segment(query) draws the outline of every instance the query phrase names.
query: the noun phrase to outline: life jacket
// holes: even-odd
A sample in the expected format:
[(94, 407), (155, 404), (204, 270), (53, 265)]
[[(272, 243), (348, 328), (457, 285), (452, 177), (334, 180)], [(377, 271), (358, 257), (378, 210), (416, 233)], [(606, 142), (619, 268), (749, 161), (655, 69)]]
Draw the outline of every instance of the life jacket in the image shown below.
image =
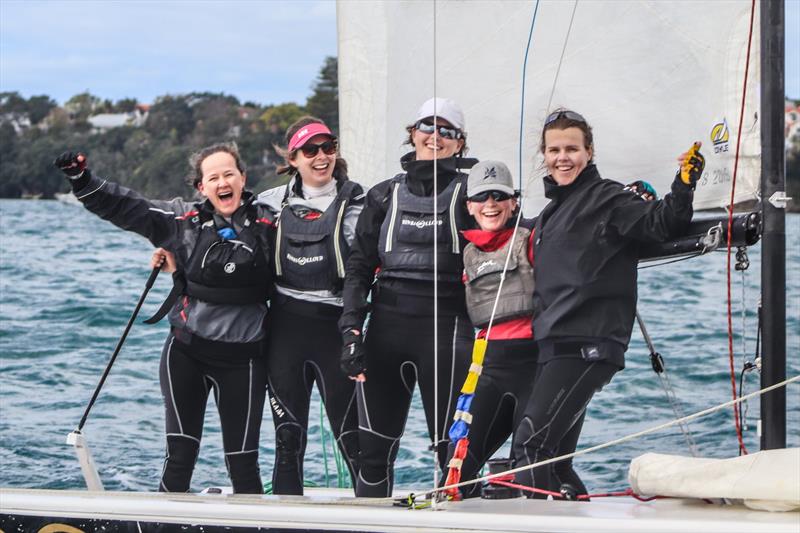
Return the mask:
[(308, 219), (297, 213), (289, 205), (284, 205), (278, 223), (274, 259), (276, 279), (280, 285), (297, 290), (330, 290), (335, 293), (340, 293), (345, 275), (345, 263), (349, 254), (349, 248), (342, 230), (344, 215), (358, 185), (348, 180), (343, 182), (334, 200), (318, 218)]
[[(511, 237), (503, 246), (494, 251), (488, 252), (480, 250), (475, 244), (469, 243), (464, 249), (463, 258), (466, 281), (466, 298), (468, 314), (474, 326), (481, 328), (486, 327), (490, 320), (511, 240)], [(530, 230), (519, 227), (515, 237), (494, 319), (495, 324), (509, 319), (533, 314), (533, 302), (534, 280), (533, 268), (529, 261), (527, 252)]]
[(465, 184), (462, 177), (453, 179), (437, 198), (438, 205), (434, 206), (433, 197), (422, 197), (411, 193), (406, 182), (406, 174), (400, 174), (393, 179), (389, 200), (390, 204), (380, 230), (379, 247), (380, 268), (378, 279), (386, 277), (432, 281), (434, 277), (434, 238), (437, 243), (439, 280), (459, 282), (463, 268), (458, 230), (464, 227), (463, 210), (459, 209), (460, 193)]
[[(190, 256), (184, 268), (173, 276), (173, 289), (156, 314), (145, 322), (149, 324), (157, 322), (166, 315), (179, 297), (184, 295), (210, 303), (240, 305), (258, 303), (266, 303), (272, 282), (272, 274), (267, 257), (269, 246), (263, 228), (255, 215), (251, 198), (245, 205), (234, 213), (230, 225), (223, 217), (202, 208), (198, 214), (190, 219), (189, 223), (196, 226), (197, 237)], [(220, 232), (225, 233), (224, 227), (231, 234), (230, 238), (223, 237)]]

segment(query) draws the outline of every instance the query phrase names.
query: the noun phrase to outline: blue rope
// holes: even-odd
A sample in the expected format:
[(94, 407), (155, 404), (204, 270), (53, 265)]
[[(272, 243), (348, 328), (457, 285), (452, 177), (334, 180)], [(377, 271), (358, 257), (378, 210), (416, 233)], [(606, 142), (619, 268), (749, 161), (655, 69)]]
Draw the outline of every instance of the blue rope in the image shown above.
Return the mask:
[(518, 177), (520, 194), (522, 190), (523, 156), (524, 124), (525, 104), (525, 91), (527, 64), (536, 19), (539, 5), (539, 0), (537, 0), (535, 6), (529, 33), (525, 54), (523, 66), (522, 81), (521, 107), (520, 118), (519, 145), (519, 170)]

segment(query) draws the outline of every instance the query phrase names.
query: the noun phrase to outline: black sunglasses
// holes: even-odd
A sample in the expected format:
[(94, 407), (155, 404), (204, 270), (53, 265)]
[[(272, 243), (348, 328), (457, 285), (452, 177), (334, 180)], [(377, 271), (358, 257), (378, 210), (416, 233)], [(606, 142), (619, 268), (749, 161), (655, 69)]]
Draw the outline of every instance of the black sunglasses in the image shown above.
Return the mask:
[(433, 134), (436, 130), (439, 136), (446, 139), (457, 140), (463, 138), (463, 134), (458, 128), (450, 128), (443, 126), (439, 126), (423, 121), (418, 121), (415, 125), (415, 129), (426, 134)]
[(575, 112), (567, 110), (559, 110), (550, 114), (545, 121), (545, 126), (563, 117), (569, 120), (576, 121), (576, 122), (587, 123), (583, 116)]
[(497, 202), (508, 200), (515, 197), (515, 195), (511, 195), (505, 192), (500, 191), (496, 190), (487, 190), (469, 197), (468, 198), (469, 201), (476, 202), (480, 203), (485, 202), (491, 197)]
[(299, 149), (305, 157), (310, 158), (315, 157), (320, 149), (325, 155), (332, 155), (336, 153), (337, 149), (337, 140), (329, 140), (319, 144), (307, 143), (300, 147)]

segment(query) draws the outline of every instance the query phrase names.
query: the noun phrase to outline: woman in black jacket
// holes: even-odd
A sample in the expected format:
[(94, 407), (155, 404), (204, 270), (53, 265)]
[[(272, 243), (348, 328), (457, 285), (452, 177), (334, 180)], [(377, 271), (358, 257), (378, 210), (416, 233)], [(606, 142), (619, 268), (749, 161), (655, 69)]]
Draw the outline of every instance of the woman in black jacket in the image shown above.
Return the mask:
[[(344, 286), (344, 311), (339, 322), (345, 343), (341, 361), (342, 371), (358, 381), (359, 403), (359, 473), (356, 489), (357, 496), (390, 497), (394, 479), (393, 466), (405, 425), (415, 383), (419, 383), (430, 439), (437, 435), (439, 467), (443, 469), (447, 453), (446, 430), (454, 412), (456, 396), (469, 367), (473, 332), (465, 307), (461, 252), (464, 243), (459, 233), (471, 219), (465, 208), (466, 176), (462, 171), (476, 162), (462, 157), (466, 150), (463, 112), (453, 100), (437, 98), (426, 101), (407, 130), (414, 150), (400, 159), (404, 172), (371, 188), (356, 228)], [(367, 331), (365, 325), (370, 291), (372, 299), (371, 315)], [(434, 206), (434, 169), (436, 169), (437, 202)], [(438, 358), (438, 383), (434, 374), (435, 353)], [(434, 296), (434, 279), (438, 279), (438, 301)], [(438, 315), (438, 337), (434, 327), (434, 317)], [(437, 244), (436, 269), (434, 262), (434, 240)]]
[(83, 154), (67, 152), (57, 158), (55, 164), (70, 180), (74, 194), (88, 210), (121, 228), (144, 236), (152, 243), (174, 254), (177, 269), (176, 284), (167, 305), (162, 306), (163, 315), (168, 313), (171, 330), (163, 348), (160, 366), (160, 382), (165, 405), (167, 451), (159, 487), (161, 491), (188, 492), (199, 450), (208, 395), (213, 390), (220, 416), (226, 464), (235, 493), (263, 493), (258, 464), (258, 442), (265, 398), (266, 365), (262, 354), (268, 295), (273, 284), (269, 266), (271, 236), (274, 230), (272, 215), (268, 209), (253, 204), (254, 196), (245, 189), (245, 168), (235, 143), (219, 143), (203, 149), (192, 156), (192, 184), (206, 201), (200, 202), (150, 200), (127, 188), (92, 175)]
[[(591, 128), (582, 115), (561, 108), (546, 119), (540, 146), (549, 175), (544, 178), (545, 194), (551, 201), (539, 215), (535, 228), (535, 276), (533, 329), (539, 351), (539, 370), (536, 384), (512, 444), (518, 467), (575, 451), (586, 408), (594, 393), (607, 384), (615, 373), (624, 367), (624, 356), (632, 332), (637, 296), (638, 244), (654, 240), (663, 241), (682, 232), (691, 220), (694, 184), (702, 174), (704, 163), (698, 144), (680, 158), (681, 167), (669, 194), (659, 201), (645, 201), (619, 183), (601, 178), (593, 161), (594, 146)], [(581, 494), (587, 491), (568, 463), (557, 468), (556, 480), (549, 465), (517, 473), (517, 480), (529, 486), (558, 491), (560, 483), (569, 483)]]

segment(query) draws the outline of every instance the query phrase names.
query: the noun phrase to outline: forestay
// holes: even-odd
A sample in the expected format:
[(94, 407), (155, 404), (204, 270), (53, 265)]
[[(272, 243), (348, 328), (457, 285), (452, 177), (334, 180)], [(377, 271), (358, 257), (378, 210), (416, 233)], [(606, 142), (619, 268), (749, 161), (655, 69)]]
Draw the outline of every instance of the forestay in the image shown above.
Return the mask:
[[(434, 94), (453, 98), (465, 108), (470, 155), (483, 159), (501, 159), (517, 172), (521, 161), (526, 215), (536, 214), (545, 203), (540, 179), (544, 174), (537, 147), (543, 121), (550, 110), (563, 106), (582, 112), (595, 129), (595, 159), (603, 176), (625, 182), (642, 179), (652, 182), (661, 195), (667, 192), (676, 169), (676, 156), (700, 139), (708, 166), (695, 195), (695, 209), (717, 207), (729, 203), (745, 70), (751, 1), (747, 0), (705, 2), (619, 1), (541, 1), (536, 11), (537, 1), (465, 1), (461, 0), (365, 2), (357, 0), (337, 0), (341, 147), (355, 179), (371, 185), (398, 172), (407, 127), (420, 103)], [(736, 202), (756, 197), (758, 189), (760, 147), (758, 113), (759, 55), (758, 24), (755, 20), (736, 189)], [(521, 107), (523, 62), (535, 9), (536, 15), (527, 67), (524, 111)], [(519, 130), (522, 117), (524, 137), (520, 156)]]

